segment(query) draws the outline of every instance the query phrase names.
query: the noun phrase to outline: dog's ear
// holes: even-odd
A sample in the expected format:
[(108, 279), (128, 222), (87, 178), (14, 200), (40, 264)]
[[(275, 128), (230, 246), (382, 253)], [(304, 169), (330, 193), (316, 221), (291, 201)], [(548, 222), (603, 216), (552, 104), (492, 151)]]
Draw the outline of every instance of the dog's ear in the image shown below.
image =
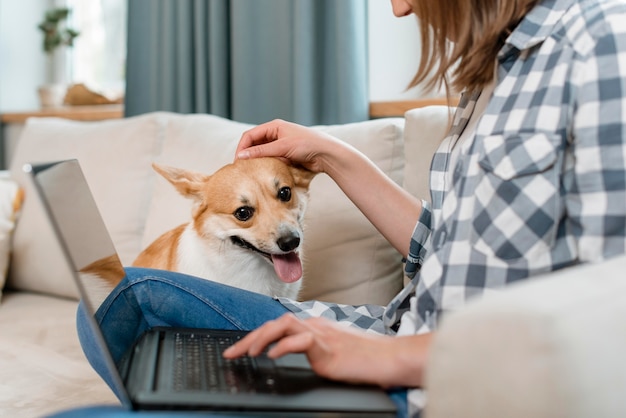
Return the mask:
[(202, 191), (203, 187), (210, 176), (200, 173), (192, 171), (153, 163), (152, 165), (153, 169), (171, 183), (183, 196), (192, 198), (198, 200), (202, 200)]
[(300, 166), (291, 166), (290, 164), (289, 169), (294, 179), (294, 181), (297, 187), (308, 188), (310, 183), (316, 175), (317, 173), (304, 168)]

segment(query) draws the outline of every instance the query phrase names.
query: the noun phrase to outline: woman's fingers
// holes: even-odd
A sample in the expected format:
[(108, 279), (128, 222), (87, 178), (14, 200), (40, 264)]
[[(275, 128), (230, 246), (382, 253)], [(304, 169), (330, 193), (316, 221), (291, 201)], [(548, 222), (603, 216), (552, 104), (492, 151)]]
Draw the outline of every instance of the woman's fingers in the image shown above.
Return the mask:
[(285, 314), (277, 319), (266, 323), (262, 326), (251, 332), (241, 340), (227, 349), (224, 353), (225, 358), (233, 358), (242, 356), (247, 354), (253, 356), (259, 355), (270, 344), (277, 341), (286, 336), (296, 334), (304, 329), (304, 324), (291, 314)]
[(250, 344), (248, 352), (251, 356), (255, 356), (264, 351), (266, 347), (273, 343), (278, 341), (279, 343), (286, 337), (304, 332), (307, 328), (303, 321), (299, 320), (292, 314), (286, 314), (274, 321), (270, 321), (257, 330), (260, 332), (253, 336), (254, 340)]
[[(388, 374), (396, 357), (396, 351), (388, 336), (366, 334), (321, 318), (314, 318), (302, 321), (298, 319), (292, 314), (287, 314), (275, 320), (268, 322), (228, 349), (223, 355), (227, 358), (234, 358), (247, 354), (253, 356), (258, 355), (271, 345), (268, 355), (274, 359), (290, 353), (305, 353), (314, 372), (324, 377), (349, 382), (378, 384), (385, 387), (395, 383)], [(406, 358), (413, 358), (409, 354)]]
[(281, 137), (280, 131), (282, 125), (288, 123), (281, 120), (273, 120), (273, 121), (258, 125), (245, 132), (240, 139), (235, 154), (237, 158), (252, 158), (266, 155), (256, 155), (259, 151), (258, 146), (275, 141)]
[(268, 352), (268, 356), (272, 358), (277, 358), (290, 353), (307, 353), (312, 349), (316, 341), (314, 333), (309, 331), (304, 331), (299, 333), (285, 337), (276, 343)]
[(324, 166), (323, 162), (320, 158), (320, 154), (326, 153), (333, 154), (332, 150), (340, 141), (323, 132), (296, 124), (279, 120), (276, 120), (257, 126), (245, 132), (240, 139), (236, 152), (236, 159), (244, 159), (264, 157), (273, 157), (280, 158), (292, 164), (299, 165), (315, 173), (323, 172)]

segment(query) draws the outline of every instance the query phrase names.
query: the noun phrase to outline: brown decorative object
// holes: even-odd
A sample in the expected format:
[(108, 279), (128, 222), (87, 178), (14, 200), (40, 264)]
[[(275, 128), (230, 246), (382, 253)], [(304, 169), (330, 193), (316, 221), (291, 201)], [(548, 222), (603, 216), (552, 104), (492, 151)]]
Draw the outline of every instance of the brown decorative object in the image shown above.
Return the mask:
[(79, 83), (70, 86), (67, 90), (64, 100), (65, 105), (75, 106), (98, 105), (123, 104), (123, 97), (115, 98), (109, 98), (102, 94), (89, 89), (85, 84)]

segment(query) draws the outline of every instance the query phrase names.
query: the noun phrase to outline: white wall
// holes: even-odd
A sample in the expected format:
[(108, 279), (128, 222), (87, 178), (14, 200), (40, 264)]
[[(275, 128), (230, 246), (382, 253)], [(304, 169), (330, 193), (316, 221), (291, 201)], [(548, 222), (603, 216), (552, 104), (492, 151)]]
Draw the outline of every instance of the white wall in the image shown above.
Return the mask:
[(50, 5), (49, 0), (0, 0), (0, 112), (27, 110), (32, 110), (39, 107), (37, 92), (37, 87), (44, 82), (46, 75), (46, 58), (41, 46), (42, 37), (37, 26), (42, 19), (45, 11)]
[(406, 88), (412, 79), (418, 68), (420, 56), (420, 39), (418, 23), (416, 17), (412, 15), (398, 19), (393, 14), (390, 0), (368, 0), (369, 14), (369, 68), (370, 72), (369, 95), (371, 101), (381, 101), (404, 100), (427, 97), (433, 97), (434, 93), (427, 94), (418, 86), (407, 91)]

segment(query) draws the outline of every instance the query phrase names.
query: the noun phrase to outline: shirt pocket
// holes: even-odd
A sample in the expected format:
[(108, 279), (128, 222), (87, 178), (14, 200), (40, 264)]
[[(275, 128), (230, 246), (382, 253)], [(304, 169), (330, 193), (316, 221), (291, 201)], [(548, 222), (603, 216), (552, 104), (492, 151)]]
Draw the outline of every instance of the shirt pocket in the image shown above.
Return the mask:
[(475, 249), (486, 254), (505, 260), (511, 260), (523, 258), (549, 257), (549, 251), (555, 242), (559, 205), (559, 173), (557, 166), (560, 138), (557, 134), (532, 133), (506, 136), (496, 135), (485, 137), (478, 161), (479, 168), (476, 181), (474, 212), (471, 219), (472, 243)]

